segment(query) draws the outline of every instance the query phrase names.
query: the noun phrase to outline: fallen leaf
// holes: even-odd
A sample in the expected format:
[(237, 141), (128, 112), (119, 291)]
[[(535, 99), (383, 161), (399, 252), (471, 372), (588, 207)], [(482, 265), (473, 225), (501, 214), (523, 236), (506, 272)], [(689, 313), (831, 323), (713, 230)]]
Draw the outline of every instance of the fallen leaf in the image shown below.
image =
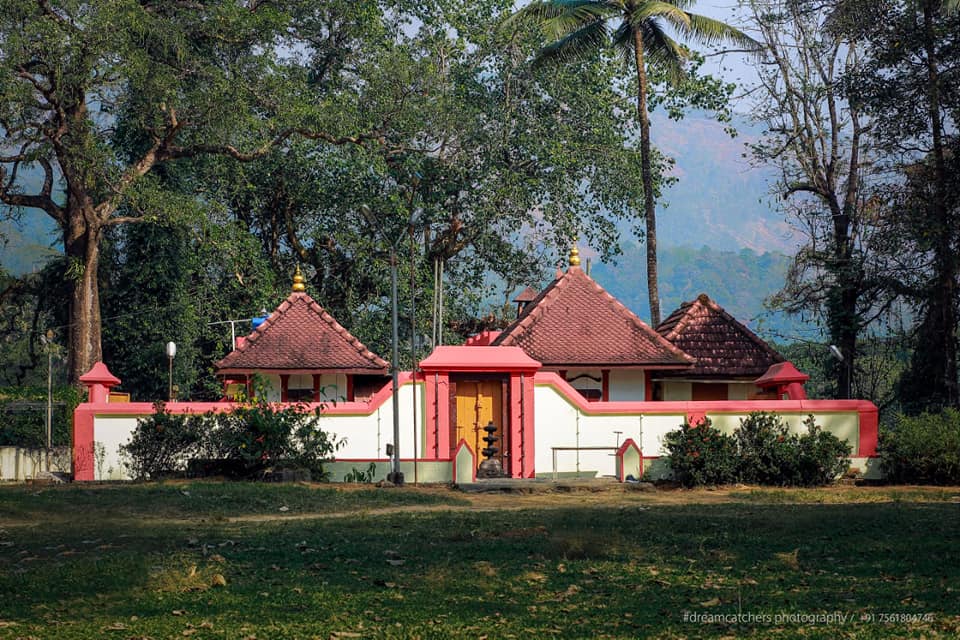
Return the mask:
[(776, 553), (775, 556), (785, 564), (795, 570), (800, 569), (798, 559), (799, 547), (788, 553)]
[(186, 610), (174, 610), (170, 613), (174, 616), (182, 616), (186, 614)]
[(285, 506), (281, 506), (279, 509), (280, 512), (285, 512), (289, 511), (289, 507)]
[(121, 622), (116, 622), (102, 629), (105, 631), (120, 631), (128, 629), (127, 625)]
[(389, 559), (388, 557), (387, 562), (392, 566), (400, 566), (406, 563), (405, 562), (405, 561), (401, 559)]
[(224, 587), (227, 585), (227, 581), (223, 575), (218, 573), (219, 574), (214, 574), (211, 580), (211, 586), (216, 587)]
[(700, 602), (700, 605), (706, 607), (712, 607), (721, 604), (720, 598), (713, 598), (706, 601)]

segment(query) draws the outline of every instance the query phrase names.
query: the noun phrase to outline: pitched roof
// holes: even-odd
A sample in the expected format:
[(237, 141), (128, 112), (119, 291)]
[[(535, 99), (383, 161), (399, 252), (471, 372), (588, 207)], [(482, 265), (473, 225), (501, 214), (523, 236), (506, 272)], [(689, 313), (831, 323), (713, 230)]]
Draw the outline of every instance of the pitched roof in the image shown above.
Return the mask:
[(236, 349), (214, 365), (218, 373), (243, 373), (257, 371), (303, 371), (384, 374), (389, 366), (387, 362), (369, 350), (306, 293), (294, 291), (270, 316), (239, 344)]
[(529, 302), (535, 300), (538, 294), (536, 290), (529, 286), (527, 286), (524, 290), (519, 293), (512, 301), (514, 302), (523, 303)]
[(573, 265), (558, 277), (532, 301), (527, 304), (522, 314), (493, 341), (492, 345), (521, 347), (531, 357), (551, 367), (606, 366), (620, 367), (637, 366), (654, 366), (662, 368), (688, 368), (693, 359), (663, 338), (605, 290), (577, 266)]
[(708, 377), (748, 377), (755, 378), (764, 374), (771, 365), (785, 361), (783, 357), (753, 332), (734, 318), (704, 293), (691, 302), (685, 302), (657, 327), (657, 331), (665, 338), (698, 360), (693, 368), (685, 372), (683, 376)]

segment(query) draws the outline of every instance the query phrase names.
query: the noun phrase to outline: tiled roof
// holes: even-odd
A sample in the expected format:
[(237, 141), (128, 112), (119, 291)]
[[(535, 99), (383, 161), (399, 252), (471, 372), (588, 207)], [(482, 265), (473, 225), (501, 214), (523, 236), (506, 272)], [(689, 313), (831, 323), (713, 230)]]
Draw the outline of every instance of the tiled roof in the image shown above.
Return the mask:
[(687, 368), (694, 360), (663, 338), (576, 266), (571, 266), (529, 303), (515, 322), (506, 328), (492, 344), (506, 346), (519, 346), (531, 357), (550, 367), (609, 366), (653, 366), (663, 368)]
[(684, 376), (721, 378), (726, 377), (748, 377), (755, 378), (764, 374), (771, 365), (784, 361), (783, 357), (748, 328), (734, 318), (705, 294), (701, 294), (697, 299), (684, 303), (658, 326), (657, 331), (669, 341), (696, 358), (697, 362), (691, 370), (684, 372)]
[(365, 347), (306, 293), (294, 292), (258, 327), (240, 343), (238, 347), (215, 365), (218, 373), (238, 373), (258, 371), (304, 371), (385, 374), (389, 364)]
[(537, 291), (528, 285), (524, 290), (519, 293), (513, 300), (513, 302), (523, 303), (532, 301), (538, 296)]

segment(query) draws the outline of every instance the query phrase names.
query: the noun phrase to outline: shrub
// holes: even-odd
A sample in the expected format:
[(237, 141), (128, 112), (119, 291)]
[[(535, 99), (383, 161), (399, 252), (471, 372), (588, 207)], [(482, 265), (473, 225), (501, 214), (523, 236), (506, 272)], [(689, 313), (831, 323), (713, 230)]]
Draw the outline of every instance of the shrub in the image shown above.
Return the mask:
[(797, 438), (797, 452), (795, 484), (803, 486), (821, 486), (831, 483), (849, 470), (851, 449), (848, 443), (841, 440), (831, 433), (823, 431), (816, 423), (813, 415), (809, 415), (803, 423), (808, 430)]
[(713, 427), (710, 419), (706, 419), (695, 427), (686, 423), (678, 430), (667, 433), (664, 438), (664, 443), (668, 453), (667, 458), (676, 480), (685, 486), (727, 484), (736, 481), (737, 454), (735, 440)]
[(340, 444), (316, 425), (321, 410), (310, 411), (303, 405), (293, 405), (280, 408), (262, 400), (241, 406), (229, 413), (222, 413), (211, 415), (212, 429), (208, 457), (235, 462), (237, 473), (243, 477), (253, 477), (278, 464), (308, 470), (313, 478), (318, 480), (325, 478), (323, 462), (331, 457)]
[(762, 412), (754, 412), (744, 419), (734, 434), (738, 452), (738, 478), (745, 483), (768, 485), (788, 485), (796, 476), (796, 439), (789, 434), (787, 426), (777, 414)]
[(892, 482), (926, 484), (960, 484), (960, 414), (957, 410), (949, 408), (939, 413), (926, 413), (912, 417), (901, 415), (897, 417), (893, 427), (881, 430), (878, 449), (883, 474)]
[(129, 442), (120, 446), (120, 455), (131, 476), (137, 479), (156, 479), (165, 475), (175, 474), (184, 471), (189, 460), (201, 454), (205, 434), (208, 428), (204, 416), (194, 415), (176, 415), (168, 413), (163, 402), (157, 402), (154, 406), (155, 414), (139, 420)]
[(257, 477), (267, 470), (280, 465), (309, 471), (314, 480), (326, 479), (322, 463), (331, 457), (340, 444), (316, 425), (321, 410), (309, 411), (304, 405), (278, 406), (259, 400), (239, 405), (231, 412), (184, 415), (169, 414), (162, 403), (157, 403), (155, 414), (139, 421), (130, 441), (121, 447), (122, 455), (133, 477), (140, 479), (154, 479), (168, 474), (185, 472), (188, 465), (234, 477), (246, 478)]
[[(0, 388), (0, 446), (11, 446), (40, 449), (46, 446), (47, 387), (33, 387), (11, 388)], [(54, 387), (51, 425), (52, 429), (52, 446), (69, 446), (71, 440), (71, 430), (74, 410), (81, 400), (81, 395), (77, 387)]]
[(800, 435), (790, 433), (785, 422), (776, 414), (756, 412), (741, 420), (740, 426), (731, 437), (717, 431), (708, 420), (696, 427), (686, 426), (665, 436), (665, 445), (668, 451), (667, 457), (675, 478), (685, 486), (724, 484), (738, 481), (764, 485), (789, 486), (816, 486), (830, 483), (849, 468), (850, 446), (816, 424), (812, 415), (805, 420), (806, 432)]

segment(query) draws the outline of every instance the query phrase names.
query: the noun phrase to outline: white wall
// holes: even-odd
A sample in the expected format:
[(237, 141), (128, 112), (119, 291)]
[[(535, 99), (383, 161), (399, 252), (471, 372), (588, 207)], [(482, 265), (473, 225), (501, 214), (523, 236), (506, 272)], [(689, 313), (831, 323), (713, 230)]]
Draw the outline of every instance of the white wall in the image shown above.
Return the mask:
[[(579, 447), (594, 446), (615, 447), (629, 437), (639, 444), (644, 456), (660, 455), (662, 435), (679, 427), (683, 420), (683, 414), (653, 416), (640, 414), (618, 415), (585, 415), (563, 397), (553, 386), (537, 385), (535, 389), (535, 472), (539, 475), (550, 475), (553, 470), (553, 447)], [(615, 469), (614, 451), (557, 451), (557, 471), (563, 473), (578, 472), (582, 474), (593, 471), (597, 476), (614, 475)]]
[[(0, 447), (0, 480), (9, 481), (23, 481), (36, 478), (40, 473), (47, 471), (47, 450), (42, 448), (32, 449), (10, 446)], [(50, 471), (69, 473), (71, 469), (71, 458), (70, 447), (54, 447), (50, 454)]]
[(662, 381), (663, 389), (663, 401), (690, 401), (692, 398), (692, 386), (690, 382)]
[(609, 401), (641, 401), (646, 400), (645, 395), (645, 374), (643, 370), (635, 370), (627, 369), (619, 370), (615, 369), (610, 371), (609, 382)]
[[(334, 453), (336, 458), (372, 459), (386, 457), (385, 447), (388, 442), (393, 442), (392, 401), (388, 396), (386, 402), (369, 414), (360, 413), (347, 415), (325, 414), (319, 419), (320, 428), (333, 435), (337, 441), (343, 437), (346, 443)], [(94, 442), (103, 446), (104, 457), (98, 466), (95, 459), (94, 477), (98, 480), (113, 480), (130, 479), (128, 470), (122, 465), (119, 454), (119, 445), (127, 443), (136, 427), (139, 416), (117, 416), (101, 415), (94, 418)], [(400, 387), (398, 394), (399, 409), (400, 453), (401, 458), (413, 458), (415, 438), (418, 457), (422, 457), (425, 441), (423, 384), (416, 384), (417, 415), (415, 431), (413, 417), (414, 385), (406, 384)], [(202, 408), (194, 409), (202, 414)]]
[[(536, 385), (535, 390), (535, 471), (538, 476), (549, 476), (553, 469), (552, 447), (614, 446), (628, 437), (639, 443), (643, 457), (658, 457), (666, 454), (663, 444), (663, 436), (684, 424), (686, 416), (682, 411), (666, 414), (635, 413), (588, 415), (581, 412), (551, 385)], [(615, 463), (610, 451), (559, 451), (557, 455), (557, 471), (563, 473), (595, 471), (599, 475), (613, 475)], [(817, 423), (825, 430), (848, 442), (856, 455), (859, 445), (859, 415), (856, 411), (844, 412), (823, 412), (815, 416)], [(747, 417), (747, 413), (707, 413), (714, 427), (729, 434), (740, 425), (740, 420)], [(808, 411), (796, 411), (791, 413), (781, 412), (781, 416), (793, 432), (803, 432)]]
[[(345, 374), (321, 374), (320, 378), (321, 392), (321, 401), (346, 401), (347, 387)], [(281, 398), (281, 381), (279, 375), (263, 375), (267, 386), (267, 394), (269, 402), (279, 402)], [(288, 389), (313, 389), (313, 379), (311, 374), (291, 374), (288, 381)]]

